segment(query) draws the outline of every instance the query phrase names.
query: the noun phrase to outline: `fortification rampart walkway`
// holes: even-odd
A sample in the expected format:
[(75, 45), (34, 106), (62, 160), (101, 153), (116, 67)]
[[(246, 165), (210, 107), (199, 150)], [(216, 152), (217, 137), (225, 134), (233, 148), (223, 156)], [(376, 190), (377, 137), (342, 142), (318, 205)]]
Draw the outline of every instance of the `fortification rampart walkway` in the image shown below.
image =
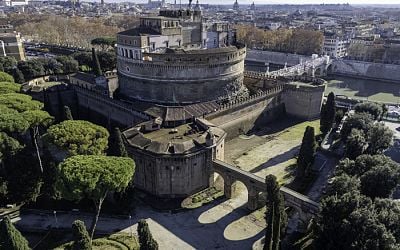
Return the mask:
[[(231, 198), (235, 191), (235, 182), (238, 181), (242, 182), (247, 188), (248, 192), (248, 203), (247, 205), (249, 209), (254, 210), (258, 208), (258, 201), (260, 192), (264, 192), (266, 187), (264, 179), (251, 173), (219, 160), (213, 160), (213, 171), (221, 175), (224, 180), (224, 193), (227, 198)], [(295, 191), (282, 186), (280, 190), (284, 196), (286, 205), (295, 209), (299, 212), (301, 218), (306, 219), (316, 214), (319, 209), (319, 204), (308, 197)]]

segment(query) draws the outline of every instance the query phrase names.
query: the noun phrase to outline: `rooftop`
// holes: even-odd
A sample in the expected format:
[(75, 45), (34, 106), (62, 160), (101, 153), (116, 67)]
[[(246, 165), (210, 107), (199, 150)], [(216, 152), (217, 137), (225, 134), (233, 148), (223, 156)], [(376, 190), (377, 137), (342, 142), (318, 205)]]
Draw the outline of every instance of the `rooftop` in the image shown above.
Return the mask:
[(183, 154), (192, 153), (208, 147), (206, 143), (207, 137), (215, 136), (216, 142), (225, 137), (226, 133), (222, 129), (212, 126), (205, 129), (196, 123), (188, 123), (190, 124), (185, 124), (172, 129), (170, 128), (162, 128), (158, 130), (146, 133), (142, 133), (135, 127), (125, 130), (123, 133), (125, 139), (129, 145), (155, 154)]

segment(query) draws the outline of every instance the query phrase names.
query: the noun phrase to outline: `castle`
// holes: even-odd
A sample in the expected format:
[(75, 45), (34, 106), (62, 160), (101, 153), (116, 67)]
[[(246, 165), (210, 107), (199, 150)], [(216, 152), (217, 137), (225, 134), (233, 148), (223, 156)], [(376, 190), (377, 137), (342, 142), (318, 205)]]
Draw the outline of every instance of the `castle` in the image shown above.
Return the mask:
[(285, 114), (296, 116), (302, 119), (312, 119), (319, 116), (325, 84), (323, 80), (307, 76), (288, 77), (284, 78), (253, 73), (245, 73), (244, 62), (246, 55), (246, 46), (236, 42), (235, 30), (227, 23), (209, 23), (203, 21), (200, 9), (190, 7), (185, 10), (161, 10), (158, 17), (141, 17), (139, 27), (118, 33), (117, 38), (117, 64), (118, 90), (112, 94), (108, 86), (106, 91), (100, 91), (101, 86), (112, 83), (110, 74), (102, 85), (91, 87), (99, 82), (94, 79), (92, 83), (84, 84), (78, 75), (72, 78), (71, 83), (81, 114), (86, 114), (86, 118), (93, 120), (95, 116), (101, 117), (101, 123), (110, 127), (117, 125), (123, 130), (123, 136), (129, 155), (133, 157), (136, 163), (135, 186), (153, 196), (170, 198), (185, 197), (214, 184), (214, 160), (224, 161), (224, 142), (246, 132), (255, 130)]

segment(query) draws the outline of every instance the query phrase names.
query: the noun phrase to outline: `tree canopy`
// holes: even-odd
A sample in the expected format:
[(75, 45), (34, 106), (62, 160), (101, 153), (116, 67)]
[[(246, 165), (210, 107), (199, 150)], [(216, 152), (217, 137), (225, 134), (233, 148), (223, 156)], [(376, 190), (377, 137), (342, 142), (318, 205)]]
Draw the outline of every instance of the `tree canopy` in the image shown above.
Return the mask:
[(68, 158), (59, 164), (56, 183), (56, 187), (61, 197), (70, 200), (78, 201), (84, 198), (91, 199), (96, 205), (96, 216), (94, 217), (91, 229), (91, 239), (93, 239), (95, 227), (99, 216), (102, 204), (108, 192), (113, 191), (119, 192), (125, 189), (129, 184), (133, 177), (135, 169), (135, 164), (131, 158), (123, 157), (118, 157), (95, 155), (76, 155)]
[(320, 129), (323, 134), (326, 134), (332, 127), (335, 120), (336, 111), (335, 104), (335, 96), (333, 92), (330, 92), (327, 99), (326, 103), (322, 106), (321, 110), (320, 121)]
[(10, 75), (4, 72), (0, 72), (0, 82), (14, 82), (14, 80), (13, 76)]
[(17, 93), (20, 91), (21, 87), (21, 85), (11, 82), (0, 82), (0, 94), (4, 94)]
[(87, 121), (79, 120), (67, 120), (52, 126), (48, 129), (47, 134), (48, 140), (55, 145), (63, 150), (67, 150), (70, 155), (99, 155), (104, 154), (107, 147), (108, 139), (109, 135), (108, 131), (104, 128)]
[(314, 127), (308, 126), (307, 126), (303, 136), (302, 143), (300, 147), (300, 149), (297, 161), (297, 168), (296, 175), (298, 178), (302, 178), (309, 174), (310, 173), (312, 164), (313, 164), (316, 150), (316, 146)]
[(71, 245), (71, 250), (91, 250), (92, 248), (90, 241), (90, 238), (85, 225), (83, 221), (77, 220), (73, 222), (72, 227), (72, 232), (74, 240), (72, 246)]
[(367, 113), (355, 113), (347, 118), (343, 125), (343, 127), (341, 131), (341, 136), (344, 141), (346, 141), (352, 129), (358, 129), (366, 133), (372, 125), (374, 121), (373, 116)]
[(101, 66), (96, 52), (94, 48), (92, 48), (92, 66), (93, 64), (92, 68), (94, 72), (94, 73), (96, 76), (100, 76), (103, 75)]
[[(335, 195), (324, 198), (321, 203), (321, 211), (317, 219), (314, 246), (318, 249), (397, 249), (400, 245), (398, 234), (399, 228), (393, 229), (393, 224), (399, 221), (400, 212), (398, 208), (388, 217), (388, 209), (393, 207), (392, 201), (384, 200), (373, 203), (370, 198), (364, 196), (357, 193), (347, 193), (340, 196)], [(393, 218), (395, 221), (389, 221), (388, 218)]]
[(373, 125), (372, 125), (368, 131), (367, 133), (368, 137), (368, 150), (367, 148), (368, 153), (372, 154), (376, 154), (381, 153), (385, 150), (389, 148), (393, 143), (393, 131), (382, 123), (377, 123)]
[(256, 48), (275, 51), (310, 55), (314, 53), (320, 53), (323, 42), (323, 33), (319, 31), (304, 29), (301, 28), (293, 29), (284, 28), (276, 30), (265, 30), (257, 27), (246, 25), (237, 25), (237, 40), (246, 44), (250, 48)]
[(123, 141), (121, 132), (118, 127), (116, 127), (113, 132), (112, 136), (110, 136), (108, 155), (115, 156), (119, 156), (124, 157), (128, 156), (125, 146), (124, 142)]
[(99, 37), (92, 40), (91, 41), (91, 45), (98, 46), (104, 51), (114, 47), (116, 43), (116, 38), (114, 37)]
[(138, 228), (137, 228), (139, 239), (140, 246), (140, 250), (158, 250), (158, 243), (154, 239), (149, 229), (147, 222), (143, 219), (140, 219), (138, 223)]
[(350, 159), (354, 159), (360, 155), (362, 155), (366, 149), (368, 144), (367, 140), (363, 131), (358, 129), (352, 129), (350, 133), (346, 142), (346, 153), (345, 151), (346, 156), (350, 158)]
[(266, 208), (267, 208), (265, 216), (267, 225), (266, 232), (265, 240), (264, 249), (275, 250), (280, 250), (280, 244), (281, 232), (284, 232), (286, 227), (287, 221), (287, 216), (285, 210), (283, 195), (280, 192), (280, 188), (275, 176), (271, 175), (267, 175), (265, 179), (266, 187)]
[(27, 250), (31, 249), (28, 244), (28, 242), (22, 235), (15, 227), (7, 216), (0, 223), (0, 249), (3, 250)]
[(383, 110), (382, 105), (377, 104), (372, 102), (363, 102), (365, 103), (360, 103), (354, 106), (355, 112), (358, 113), (367, 113), (371, 114), (374, 118), (376, 120), (378, 120), (381, 116), (383, 114)]

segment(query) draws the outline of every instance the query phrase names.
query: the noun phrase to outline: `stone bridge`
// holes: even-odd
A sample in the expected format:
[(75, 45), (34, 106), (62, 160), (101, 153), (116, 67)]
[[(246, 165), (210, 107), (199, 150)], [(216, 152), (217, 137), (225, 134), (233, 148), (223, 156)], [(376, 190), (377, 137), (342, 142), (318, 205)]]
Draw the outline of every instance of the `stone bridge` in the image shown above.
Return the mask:
[(327, 74), (328, 68), (331, 63), (329, 56), (325, 56), (319, 57), (315, 55), (310, 59), (305, 61), (301, 61), (300, 63), (290, 67), (285, 67), (281, 69), (274, 71), (269, 72), (268, 67), (266, 72), (262, 72), (246, 71), (245, 73), (245, 77), (261, 79), (269, 79), (279, 77), (289, 77), (301, 75), (305, 74), (313, 77), (316, 76), (323, 76)]
[[(224, 180), (224, 193), (227, 198), (231, 198), (234, 196), (236, 187), (236, 181), (242, 182), (246, 187), (248, 191), (248, 200), (247, 207), (251, 210), (255, 210), (259, 207), (258, 204), (259, 197), (261, 192), (265, 192), (265, 179), (243, 170), (220, 160), (213, 160), (213, 172), (218, 173)], [(281, 187), (280, 190), (284, 197), (286, 206), (293, 208), (299, 213), (300, 219), (302, 221), (306, 221), (315, 215), (316, 215), (319, 209), (319, 204), (308, 197), (285, 187)]]

